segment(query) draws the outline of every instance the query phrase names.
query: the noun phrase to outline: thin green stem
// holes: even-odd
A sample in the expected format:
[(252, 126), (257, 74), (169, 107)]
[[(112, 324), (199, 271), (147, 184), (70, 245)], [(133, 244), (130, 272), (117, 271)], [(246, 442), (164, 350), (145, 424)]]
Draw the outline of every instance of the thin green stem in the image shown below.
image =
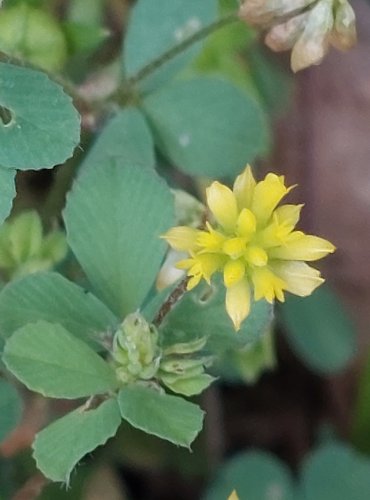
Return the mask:
[(238, 17), (236, 12), (233, 12), (218, 19), (214, 22), (197, 31), (192, 35), (180, 42), (161, 54), (156, 58), (151, 61), (125, 82), (123, 84), (115, 93), (113, 97), (120, 99), (123, 95), (124, 99), (133, 94), (135, 85), (165, 64), (183, 52), (197, 42), (205, 38), (214, 32), (227, 25), (238, 21)]
[(195, 43), (205, 38), (219, 29), (238, 20), (237, 14), (234, 12), (232, 13), (220, 18), (214, 22), (206, 26), (176, 45), (172, 47), (138, 71), (134, 76), (129, 79), (129, 84), (132, 85), (142, 80), (172, 59), (184, 51)]

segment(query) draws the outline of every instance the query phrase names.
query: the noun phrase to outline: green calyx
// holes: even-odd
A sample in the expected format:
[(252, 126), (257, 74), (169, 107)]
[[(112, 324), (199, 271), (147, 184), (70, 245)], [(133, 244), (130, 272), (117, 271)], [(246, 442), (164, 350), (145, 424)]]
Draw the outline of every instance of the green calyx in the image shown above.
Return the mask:
[(175, 344), (166, 349), (161, 360), (157, 376), (161, 383), (174, 392), (187, 396), (195, 395), (200, 393), (210, 385), (214, 378), (205, 372), (205, 367), (209, 367), (212, 362), (212, 358), (201, 354), (201, 351), (204, 347), (207, 339), (203, 337), (192, 342)]

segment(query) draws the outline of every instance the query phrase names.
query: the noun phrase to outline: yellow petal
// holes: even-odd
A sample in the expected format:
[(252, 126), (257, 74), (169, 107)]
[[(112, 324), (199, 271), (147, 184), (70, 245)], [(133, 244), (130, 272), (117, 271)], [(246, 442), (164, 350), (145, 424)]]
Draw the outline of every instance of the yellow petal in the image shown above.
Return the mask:
[(216, 254), (211, 254), (207, 254), (197, 255), (197, 259), (200, 263), (203, 275), (208, 283), (211, 278), (212, 274), (219, 270), (223, 267), (225, 260), (224, 256)]
[(170, 229), (168, 232), (161, 236), (161, 238), (165, 239), (173, 249), (180, 251), (185, 251), (189, 252), (195, 250), (196, 246), (196, 241), (199, 231), (199, 230), (190, 227), (184, 226), (179, 226)]
[(290, 204), (286, 204), (279, 207), (275, 209), (274, 216), (276, 217), (278, 224), (284, 224), (293, 228), (295, 227), (299, 220), (301, 210), (304, 205), (303, 204), (297, 205)]
[(225, 254), (234, 259), (237, 259), (243, 255), (246, 249), (246, 240), (243, 238), (230, 238), (224, 242), (222, 249)]
[(255, 215), (259, 224), (262, 225), (268, 221), (277, 205), (281, 200), (292, 188), (287, 188), (284, 183), (284, 178), (272, 173), (268, 173), (264, 180), (258, 183), (255, 188), (253, 197), (251, 210)]
[(294, 226), (283, 224), (279, 224), (276, 215), (275, 217), (276, 210), (273, 215), (272, 221), (258, 234), (258, 243), (266, 249), (268, 249), (286, 244), (286, 241), (290, 234)]
[(186, 287), (188, 291), (192, 290), (194, 287), (198, 285), (202, 277), (202, 275), (200, 274), (196, 274), (198, 275), (191, 276), (187, 284), (187, 287)]
[(191, 258), (192, 259), (185, 259), (181, 260), (176, 263), (176, 268), (183, 270), (185, 270), (190, 269), (193, 265), (194, 267), (195, 260)]
[(248, 164), (243, 173), (238, 176), (234, 182), (233, 191), (237, 200), (239, 210), (242, 210), (244, 208), (250, 208), (252, 202), (253, 194), (256, 183), (250, 166)]
[(253, 213), (248, 208), (243, 208), (240, 213), (238, 217), (236, 230), (239, 235), (247, 237), (252, 235), (256, 230), (256, 219)]
[(207, 222), (208, 231), (198, 231), (197, 244), (201, 247), (203, 247), (204, 251), (209, 252), (219, 252), (222, 250), (222, 246), (225, 240), (225, 236), (219, 232), (214, 230), (211, 225)]
[(245, 264), (240, 260), (229, 260), (224, 267), (224, 283), (226, 287), (232, 286), (239, 282), (244, 276), (245, 272)]
[(283, 290), (285, 289), (286, 285), (284, 281), (273, 273), (269, 268), (265, 267), (255, 268), (252, 274), (252, 279), (254, 287), (254, 297), (256, 301), (265, 298), (269, 303), (273, 303), (275, 296), (279, 301), (284, 301), (284, 295)]
[(233, 490), (231, 494), (229, 496), (227, 500), (239, 500), (239, 498), (236, 492), (236, 490)]
[(285, 262), (281, 261), (272, 263), (271, 266), (275, 274), (285, 281), (286, 285), (286, 290), (296, 295), (303, 297), (310, 295), (314, 290), (324, 282), (324, 280), (321, 276), (319, 271), (300, 261), (291, 261)]
[(226, 290), (226, 310), (234, 325), (235, 330), (238, 331), (240, 328), (242, 321), (248, 316), (250, 309), (250, 287), (246, 279), (244, 278), (236, 284), (232, 286)]
[(247, 262), (252, 265), (255, 266), (261, 267), (266, 265), (268, 260), (268, 256), (265, 250), (262, 248), (255, 246), (248, 246), (244, 255)]
[(315, 236), (305, 234), (299, 231), (295, 231), (288, 236), (285, 246), (274, 248), (269, 251), (269, 256), (274, 259), (293, 260), (312, 261), (320, 259), (326, 256), (326, 255), (335, 251), (335, 246), (325, 239)]
[(233, 192), (226, 186), (216, 181), (207, 188), (206, 192), (207, 202), (209, 207), (217, 222), (228, 232), (233, 232), (236, 225), (238, 214), (236, 198)]

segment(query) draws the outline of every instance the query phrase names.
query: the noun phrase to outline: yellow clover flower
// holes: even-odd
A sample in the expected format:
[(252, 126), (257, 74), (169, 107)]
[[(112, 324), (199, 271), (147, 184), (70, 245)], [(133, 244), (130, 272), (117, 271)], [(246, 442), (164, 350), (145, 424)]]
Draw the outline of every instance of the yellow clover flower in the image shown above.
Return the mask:
[(217, 181), (212, 183), (206, 190), (207, 203), (215, 223), (206, 222), (206, 228), (202, 230), (184, 226), (174, 227), (163, 236), (174, 250), (187, 252), (190, 257), (177, 263), (177, 267), (185, 270), (190, 278), (187, 285), (188, 291), (193, 288), (204, 278), (209, 284), (213, 273), (222, 272), (226, 289), (226, 310), (234, 325), (235, 330), (239, 330), (242, 322), (249, 314), (252, 289), (256, 301), (265, 298), (270, 304), (276, 299), (284, 302), (284, 290), (300, 296), (308, 296), (324, 281), (319, 271), (311, 267), (304, 262), (317, 260), (334, 251), (335, 247), (327, 240), (294, 230), (299, 218), (302, 205), (285, 204), (277, 207), (284, 196), (288, 194), (293, 187), (285, 187), (284, 177), (270, 172), (260, 183), (255, 181), (250, 166), (247, 166), (243, 173), (236, 178), (233, 190)]

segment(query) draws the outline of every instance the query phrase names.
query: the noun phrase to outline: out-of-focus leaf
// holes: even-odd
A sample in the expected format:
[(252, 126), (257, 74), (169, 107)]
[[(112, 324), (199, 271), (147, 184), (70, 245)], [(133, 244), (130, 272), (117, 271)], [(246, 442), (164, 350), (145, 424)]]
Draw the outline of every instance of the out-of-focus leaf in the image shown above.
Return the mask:
[(232, 491), (236, 490), (240, 500), (268, 500), (272, 499), (281, 500), (291, 500), (295, 499), (294, 492), (294, 487), (290, 471), (286, 466), (271, 454), (254, 450), (253, 452), (244, 453), (228, 461), (219, 472), (215, 480), (204, 497), (204, 500), (226, 500)]
[(16, 193), (15, 184), (15, 171), (6, 168), (0, 167), (0, 224), (4, 221), (11, 211), (13, 199)]
[(272, 59), (263, 53), (259, 47), (256, 45), (249, 50), (247, 58), (250, 77), (253, 82), (256, 89), (261, 98), (267, 113), (274, 116), (287, 110), (289, 102), (289, 98), (293, 90), (293, 82), (290, 74), (278, 66)]
[(7, 2), (7, 8), (0, 10), (0, 50), (8, 55), (23, 59), (42, 69), (52, 72), (61, 70), (65, 62), (67, 55), (66, 41), (60, 25), (54, 17), (44, 9), (36, 8), (28, 2), (23, 2), (13, 7), (9, 7)]
[(370, 454), (370, 356), (368, 352), (367, 358), (357, 383), (357, 397), (353, 412), (352, 427), (352, 441), (356, 447), (356, 448), (365, 453)]
[(294, 350), (310, 368), (320, 373), (331, 373), (336, 372), (344, 368), (354, 356), (356, 349), (356, 337), (353, 325), (336, 295), (326, 287), (322, 287), (309, 297), (303, 298), (290, 295), (280, 309), (284, 328), (291, 346)]
[(242, 347), (257, 341), (266, 330), (272, 320), (272, 306), (262, 300), (252, 304), (251, 311), (247, 319), (243, 322), (240, 330), (236, 333), (225, 309), (225, 289), (221, 279), (215, 280), (211, 288), (206, 284), (201, 284), (191, 292), (187, 293), (183, 298), (165, 318), (161, 328), (164, 346), (182, 342), (188, 342), (197, 338), (207, 336), (207, 348), (218, 353), (228, 349)]
[(0, 105), (8, 111), (9, 117), (4, 124), (0, 117), (0, 166), (8, 168), (15, 168), (23, 170), (49, 168), (62, 163), (71, 156), (79, 141), (80, 127), (80, 118), (69, 97), (59, 85), (49, 79), (44, 73), (26, 68), (0, 62)]
[(204, 175), (212, 177), (233, 176), (249, 161), (266, 151), (268, 144), (268, 135), (265, 115), (257, 101), (234, 85), (222, 79), (207, 77), (202, 77), (173, 83), (144, 99), (143, 106), (152, 125), (156, 142), (162, 153), (181, 169), (193, 175)]
[(301, 477), (300, 498), (307, 500), (365, 500), (369, 497), (370, 487), (370, 461), (346, 445), (337, 443), (324, 446), (313, 452), (305, 461), (303, 465)]
[[(214, 20), (217, 14), (217, 0), (155, 0), (139, 0), (133, 8), (123, 48), (123, 63), (126, 77), (129, 78), (133, 76), (145, 66), (173, 46), (177, 45)], [(159, 87), (192, 60), (203, 46), (198, 42), (162, 66), (140, 83), (141, 88), (147, 91)]]
[(8, 382), (0, 378), (0, 443), (18, 424), (22, 415), (23, 405), (22, 400), (17, 390)]
[(227, 350), (224, 355), (219, 357), (212, 368), (213, 373), (222, 377), (229, 381), (242, 382), (249, 384), (255, 383), (264, 372), (275, 368), (276, 364), (276, 358), (272, 332), (270, 328), (257, 341), (250, 345), (247, 345), (243, 348)]

